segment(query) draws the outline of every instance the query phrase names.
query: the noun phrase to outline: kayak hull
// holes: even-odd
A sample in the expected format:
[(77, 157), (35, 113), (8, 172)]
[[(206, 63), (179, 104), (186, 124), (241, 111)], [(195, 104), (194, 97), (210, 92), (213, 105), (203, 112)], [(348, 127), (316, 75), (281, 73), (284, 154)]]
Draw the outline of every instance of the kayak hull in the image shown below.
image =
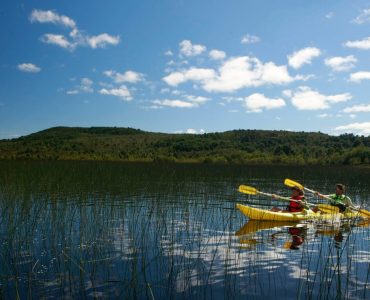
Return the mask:
[(246, 216), (250, 219), (254, 220), (273, 221), (295, 221), (297, 222), (307, 220), (331, 220), (347, 218), (355, 218), (361, 216), (356, 212), (352, 212), (343, 214), (341, 213), (327, 213), (323, 214), (320, 212), (316, 213), (310, 210), (302, 212), (295, 213), (285, 212), (275, 212), (252, 207), (240, 204), (237, 204), (236, 207)]

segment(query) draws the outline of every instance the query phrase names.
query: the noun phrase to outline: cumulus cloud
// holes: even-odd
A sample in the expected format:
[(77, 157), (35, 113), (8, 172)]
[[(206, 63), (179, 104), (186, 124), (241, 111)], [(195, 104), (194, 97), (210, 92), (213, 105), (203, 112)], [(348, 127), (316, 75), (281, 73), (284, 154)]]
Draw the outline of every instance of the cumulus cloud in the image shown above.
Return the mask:
[(159, 99), (152, 101), (153, 105), (151, 108), (161, 108), (165, 107), (176, 108), (194, 108), (199, 106), (210, 100), (211, 99), (202, 96), (186, 95), (183, 96), (184, 99), (165, 99), (161, 100)]
[(244, 44), (254, 44), (259, 42), (262, 40), (257, 36), (249, 34), (247, 34), (245, 35), (241, 38), (241, 43)]
[(53, 44), (60, 47), (71, 50), (74, 50), (77, 45), (76, 43), (69, 42), (63, 35), (51, 34), (45, 34), (39, 39), (43, 42), (49, 44)]
[(58, 34), (48, 33), (41, 36), (40, 40), (45, 43), (54, 45), (73, 51), (79, 46), (85, 46), (89, 47), (93, 49), (106, 47), (108, 45), (117, 45), (120, 41), (120, 37), (111, 35), (104, 33), (98, 35), (94, 35), (90, 36), (80, 31), (77, 27), (76, 22), (72, 19), (64, 15), (60, 15), (53, 11), (33, 10), (31, 13), (29, 18), (32, 23), (38, 22), (39, 23), (52, 23), (58, 25), (62, 25), (70, 29), (69, 37), (64, 36), (66, 35)]
[(87, 37), (87, 42), (90, 47), (94, 49), (99, 48), (103, 48), (107, 45), (109, 44), (112, 45), (116, 45), (119, 43), (120, 39), (120, 37), (118, 36), (112, 36), (106, 33), (101, 34), (96, 36)]
[(370, 112), (370, 104), (366, 105), (365, 104), (363, 105), (357, 105), (350, 107), (345, 108), (343, 111), (343, 112), (348, 113), (353, 113), (366, 112)]
[(105, 95), (109, 95), (118, 97), (126, 101), (131, 101), (132, 99), (131, 93), (130, 92), (126, 86), (122, 85), (120, 87), (116, 88), (108, 89), (104, 88), (99, 91), (100, 94)]
[(167, 51), (163, 54), (166, 56), (173, 56), (173, 52), (170, 50)]
[(336, 127), (335, 130), (338, 131), (343, 131), (349, 133), (351, 133), (363, 135), (370, 135), (370, 122), (361, 122), (363, 123), (355, 122), (357, 123), (353, 123)]
[(332, 68), (333, 71), (339, 72), (343, 71), (347, 71), (355, 67), (355, 63), (357, 63), (357, 59), (352, 55), (348, 55), (350, 56), (342, 57), (333, 57), (325, 59), (325, 65), (326, 65)]
[(363, 80), (370, 80), (370, 72), (364, 71), (360, 71), (362, 72), (351, 73), (350, 76), (349, 81), (357, 83), (359, 83)]
[(166, 99), (162, 100), (155, 100), (151, 102), (155, 105), (154, 106), (153, 108), (167, 107), (176, 108), (191, 108), (196, 107), (199, 105), (197, 104), (192, 102), (176, 99)]
[(130, 70), (129, 70), (124, 73), (120, 73), (113, 70), (108, 70), (103, 72), (104, 75), (112, 79), (117, 83), (122, 83), (126, 82), (131, 83), (136, 83), (144, 80), (144, 75), (140, 73)]
[(312, 59), (321, 55), (321, 53), (320, 49), (313, 47), (307, 47), (293, 53), (294, 54), (288, 55), (288, 61), (289, 65), (295, 69), (299, 69), (301, 67), (305, 64), (311, 64)]
[(220, 50), (214, 50), (216, 49), (212, 50), (209, 53), (210, 58), (214, 60), (221, 60), (225, 58), (226, 57), (226, 53), (225, 52)]
[(198, 130), (191, 128), (186, 129), (185, 131), (181, 130), (176, 131), (173, 133), (183, 134), (181, 133), (192, 134), (204, 134), (205, 132), (205, 130), (203, 129)]
[(200, 84), (201, 88), (208, 92), (233, 92), (242, 88), (262, 86), (268, 84), (274, 84), (278, 85), (285, 84), (298, 80), (305, 79), (302, 77), (291, 77), (288, 72), (286, 66), (277, 66), (272, 61), (264, 64), (256, 58), (245, 56), (241, 57), (233, 57), (223, 63), (218, 70), (199, 68), (191, 68), (187, 70), (178, 71), (171, 73), (163, 78), (166, 83), (172, 86), (176, 86), (187, 81), (193, 81)]
[(193, 43), (189, 40), (184, 40), (179, 44), (180, 48), (180, 54), (190, 57), (199, 55), (204, 52), (206, 51), (206, 47), (202, 45), (198, 44), (191, 44)]
[(75, 86), (72, 90), (68, 90), (67, 93), (69, 95), (73, 95), (83, 93), (93, 93), (94, 91), (94, 90), (92, 86), (93, 85), (93, 81), (90, 79), (86, 77), (85, 77), (80, 80), (80, 84)]
[(302, 86), (297, 89), (293, 94), (291, 99), (292, 103), (297, 109), (302, 110), (319, 110), (326, 109), (330, 108), (330, 105), (335, 103), (344, 102), (348, 101), (348, 100), (352, 99), (352, 95), (350, 93), (346, 93), (333, 95), (325, 95), (318, 92), (306, 86)]
[(349, 41), (348, 41), (344, 43), (344, 46), (350, 48), (354, 48), (363, 50), (367, 50), (370, 49), (370, 37), (368, 37), (361, 40)]
[(38, 10), (36, 9), (31, 12), (31, 14), (29, 18), (32, 23), (36, 22), (41, 23), (52, 23), (58, 25), (62, 25), (66, 27), (73, 28), (77, 27), (76, 26), (76, 22), (72, 19), (67, 16), (61, 15), (49, 10), (48, 11)]
[(30, 63), (25, 63), (21, 64), (18, 64), (17, 69), (24, 72), (37, 73), (41, 71), (41, 70), (42, 69), (34, 64)]
[(352, 22), (356, 24), (359, 24), (370, 23), (370, 8), (366, 9), (363, 9), (360, 13)]
[(197, 68), (192, 67), (190, 69), (183, 71), (174, 72), (163, 78), (163, 79), (167, 84), (172, 86), (176, 86), (187, 81), (198, 81), (203, 82), (210, 79), (215, 77), (216, 73), (213, 69)]
[(285, 101), (281, 98), (269, 98), (267, 97), (263, 94), (257, 93), (255, 93), (245, 98), (244, 106), (246, 107), (248, 112), (258, 113), (263, 111), (263, 109), (267, 109), (267, 110), (280, 108), (286, 105)]

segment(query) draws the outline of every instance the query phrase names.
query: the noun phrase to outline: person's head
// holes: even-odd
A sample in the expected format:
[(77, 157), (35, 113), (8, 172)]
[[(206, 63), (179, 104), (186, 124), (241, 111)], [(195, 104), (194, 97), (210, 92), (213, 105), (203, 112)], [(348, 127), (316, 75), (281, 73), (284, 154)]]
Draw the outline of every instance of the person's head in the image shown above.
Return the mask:
[(337, 195), (341, 195), (345, 193), (345, 185), (341, 184), (336, 184), (335, 188), (337, 189), (335, 191)]
[(293, 198), (295, 196), (303, 196), (304, 194), (302, 189), (301, 189), (297, 186), (293, 186), (292, 189), (292, 194)]

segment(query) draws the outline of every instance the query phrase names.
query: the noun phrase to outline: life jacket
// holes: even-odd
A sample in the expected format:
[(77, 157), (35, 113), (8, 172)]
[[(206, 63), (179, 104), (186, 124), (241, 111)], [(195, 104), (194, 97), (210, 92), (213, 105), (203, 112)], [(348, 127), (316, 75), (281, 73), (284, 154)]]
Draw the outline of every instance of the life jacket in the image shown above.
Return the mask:
[[(287, 207), (287, 210), (290, 212), (300, 212), (304, 209), (301, 207), (300, 207), (299, 203), (294, 201), (291, 201)], [(294, 197), (291, 197), (291, 199), (296, 200), (304, 200), (304, 196), (298, 196)]]
[(344, 212), (346, 209), (346, 207), (345, 202), (348, 197), (344, 195), (339, 195), (333, 194), (329, 196), (331, 199), (330, 204), (339, 208), (340, 212)]

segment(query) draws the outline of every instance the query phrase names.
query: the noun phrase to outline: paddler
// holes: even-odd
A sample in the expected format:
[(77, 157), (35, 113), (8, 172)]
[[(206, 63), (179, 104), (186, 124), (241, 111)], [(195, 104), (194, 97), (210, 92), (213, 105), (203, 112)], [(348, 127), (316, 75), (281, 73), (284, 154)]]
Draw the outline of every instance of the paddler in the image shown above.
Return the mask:
[[(304, 202), (305, 198), (304, 197), (304, 193), (302, 189), (301, 190), (298, 186), (294, 186), (291, 188), (292, 192), (290, 199), (295, 200), (290, 202), (289, 204), (286, 209), (281, 212), (302, 212), (305, 206)], [(270, 210), (272, 211), (280, 211), (282, 210), (280, 209), (275, 207)], [(274, 198), (279, 198), (274, 194), (271, 196)]]
[(335, 194), (325, 195), (321, 194), (317, 192), (316, 194), (320, 197), (326, 199), (330, 198), (330, 205), (335, 206), (339, 208), (340, 212), (344, 212), (345, 211), (347, 207), (349, 207), (353, 206), (353, 204), (351, 200), (348, 196), (345, 195), (345, 185), (341, 184), (336, 184), (335, 187)]

